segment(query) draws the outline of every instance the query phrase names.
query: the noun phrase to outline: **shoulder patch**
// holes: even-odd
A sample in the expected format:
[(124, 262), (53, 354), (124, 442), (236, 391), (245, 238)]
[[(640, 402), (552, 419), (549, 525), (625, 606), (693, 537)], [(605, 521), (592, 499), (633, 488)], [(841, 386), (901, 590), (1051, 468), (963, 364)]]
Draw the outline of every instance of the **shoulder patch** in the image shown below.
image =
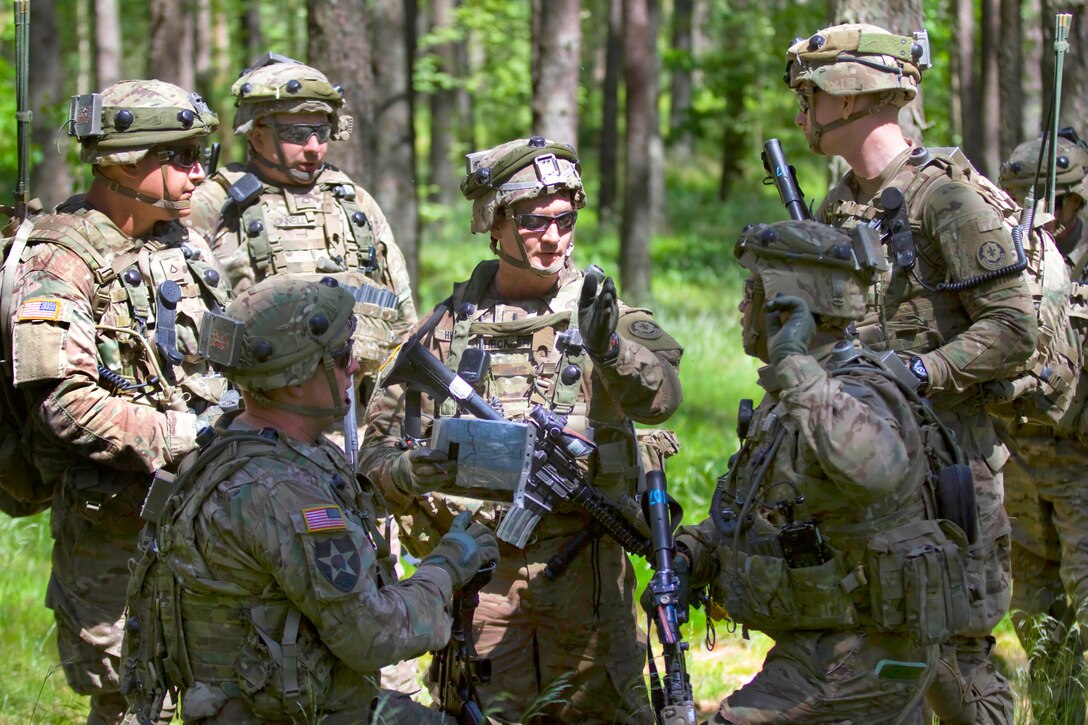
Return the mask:
[(302, 510), (302, 516), (308, 533), (347, 530), (347, 525), (340, 507), (333, 505), (307, 508)]
[(350, 536), (323, 539), (314, 542), (314, 560), (320, 574), (340, 591), (349, 592), (354, 589), (360, 577), (362, 566), (361, 556)]
[(659, 339), (664, 333), (663, 329), (653, 321), (649, 320), (638, 320), (631, 323), (628, 331), (635, 337), (648, 340)]
[(996, 270), (1008, 265), (1008, 254), (1002, 245), (996, 241), (992, 240), (987, 240), (978, 247), (977, 254), (977, 259), (979, 263), (984, 269), (991, 270)]
[(65, 300), (58, 298), (33, 298), (25, 301), (19, 310), (17, 321), (56, 321), (62, 319), (65, 311)]

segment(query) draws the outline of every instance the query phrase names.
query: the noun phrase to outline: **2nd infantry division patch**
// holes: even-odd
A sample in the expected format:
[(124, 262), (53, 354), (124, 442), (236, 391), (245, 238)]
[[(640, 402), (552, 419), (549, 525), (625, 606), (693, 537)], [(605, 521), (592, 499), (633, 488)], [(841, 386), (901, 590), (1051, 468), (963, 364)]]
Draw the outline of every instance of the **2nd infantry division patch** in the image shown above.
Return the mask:
[(340, 591), (349, 592), (353, 590), (360, 576), (362, 564), (360, 555), (349, 535), (314, 542), (314, 551), (315, 563), (321, 575)]
[(55, 321), (61, 318), (64, 311), (65, 300), (57, 298), (36, 298), (25, 301), (19, 311), (17, 321)]

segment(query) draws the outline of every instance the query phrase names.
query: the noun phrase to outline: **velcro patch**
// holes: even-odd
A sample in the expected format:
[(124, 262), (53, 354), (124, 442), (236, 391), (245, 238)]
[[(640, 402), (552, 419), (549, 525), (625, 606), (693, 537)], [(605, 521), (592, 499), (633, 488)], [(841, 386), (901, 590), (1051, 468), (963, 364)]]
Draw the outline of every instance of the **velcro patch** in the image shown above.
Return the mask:
[(55, 321), (62, 318), (64, 311), (65, 301), (58, 298), (36, 298), (25, 301), (19, 311), (17, 321), (33, 321), (37, 320), (48, 321)]
[(334, 505), (303, 509), (302, 514), (307, 533), (347, 530), (347, 525), (340, 507)]

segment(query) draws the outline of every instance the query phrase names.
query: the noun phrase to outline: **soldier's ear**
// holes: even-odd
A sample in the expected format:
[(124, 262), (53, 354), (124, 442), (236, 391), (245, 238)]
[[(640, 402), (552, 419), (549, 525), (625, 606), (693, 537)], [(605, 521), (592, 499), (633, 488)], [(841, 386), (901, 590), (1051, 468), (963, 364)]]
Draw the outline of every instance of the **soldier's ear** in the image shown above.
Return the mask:
[(838, 112), (843, 119), (849, 118), (854, 112), (859, 96), (848, 95), (850, 96), (830, 96), (834, 99), (839, 102), (837, 109)]

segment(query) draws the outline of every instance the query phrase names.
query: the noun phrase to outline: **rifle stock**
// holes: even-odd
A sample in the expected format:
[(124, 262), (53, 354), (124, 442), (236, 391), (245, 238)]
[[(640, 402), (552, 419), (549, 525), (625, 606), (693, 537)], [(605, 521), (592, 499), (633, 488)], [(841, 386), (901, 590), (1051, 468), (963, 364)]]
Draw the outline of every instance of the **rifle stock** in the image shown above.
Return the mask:
[[(496, 532), (496, 538), (523, 549), (541, 517), (562, 501), (579, 505), (611, 536), (628, 551), (648, 558), (651, 543), (605, 498), (590, 483), (578, 460), (595, 449), (592, 443), (565, 428), (565, 419), (538, 405), (531, 410), (529, 422), (536, 428), (536, 442), (530, 475), (514, 494), (514, 507), (506, 513)], [(403, 345), (382, 381), (383, 386), (399, 384), (406, 388), (408, 397), (424, 392), (437, 402), (451, 397), (461, 411), (485, 420), (505, 421), (502, 415), (484, 400), (469, 383), (445, 366), (413, 336)], [(411, 423), (406, 419), (404, 428), (419, 428), (419, 421)], [(418, 410), (418, 405), (406, 403), (406, 410)]]
[(782, 202), (792, 219), (796, 221), (812, 219), (812, 217), (804, 201), (804, 195), (797, 183), (795, 169), (787, 161), (778, 138), (772, 138), (765, 141), (761, 156), (765, 170), (769, 175), (770, 182), (775, 184)]

